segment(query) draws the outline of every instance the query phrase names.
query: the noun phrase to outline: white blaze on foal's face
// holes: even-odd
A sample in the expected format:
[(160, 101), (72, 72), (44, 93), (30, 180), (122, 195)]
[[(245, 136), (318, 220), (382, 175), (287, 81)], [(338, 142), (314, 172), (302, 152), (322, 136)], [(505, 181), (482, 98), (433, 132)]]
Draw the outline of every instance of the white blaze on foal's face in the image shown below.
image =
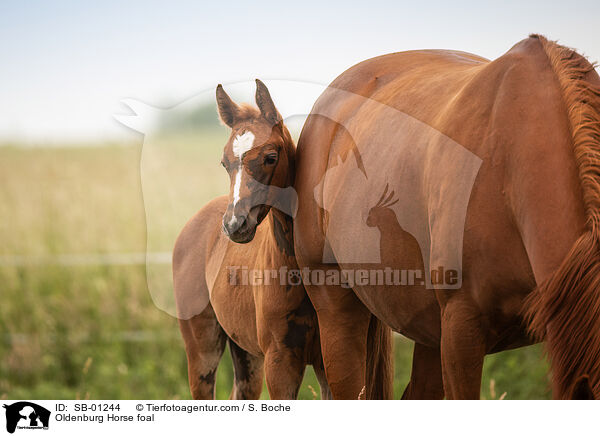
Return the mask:
[[(245, 153), (249, 151), (253, 147), (255, 138), (254, 134), (250, 131), (247, 131), (241, 135), (237, 135), (232, 144), (233, 154), (239, 159), (239, 164), (235, 179), (233, 198), (233, 205), (235, 206), (240, 199), (240, 189), (242, 181), (243, 167), (242, 159)], [(230, 220), (235, 220), (235, 214)]]

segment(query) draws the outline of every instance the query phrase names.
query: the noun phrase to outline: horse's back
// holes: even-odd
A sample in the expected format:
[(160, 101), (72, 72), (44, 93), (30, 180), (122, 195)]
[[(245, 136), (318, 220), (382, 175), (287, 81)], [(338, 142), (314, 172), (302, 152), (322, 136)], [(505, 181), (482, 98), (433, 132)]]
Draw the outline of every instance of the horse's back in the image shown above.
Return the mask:
[(187, 319), (202, 312), (209, 302), (209, 288), (207, 282), (207, 267), (211, 253), (215, 247), (223, 237), (220, 230), (220, 225), (228, 200), (226, 196), (221, 196), (211, 201), (198, 211), (185, 225), (178, 237), (173, 250), (173, 273), (174, 289), (178, 314), (178, 318)]
[[(455, 103), (464, 95), (475, 97), (470, 92), (477, 92), (475, 102), (486, 107), (493, 105), (499, 92), (505, 91), (507, 86), (513, 88), (518, 85), (520, 91), (526, 93), (532, 86), (539, 89), (552, 84), (553, 74), (547, 59), (536, 38), (528, 38), (515, 45), (506, 53), (493, 61), (468, 53), (448, 50), (424, 50), (393, 53), (366, 60), (348, 69), (334, 80), (316, 102), (307, 122), (307, 126), (324, 121), (311, 115), (322, 113), (332, 113), (331, 107), (335, 108), (335, 121), (339, 123), (352, 118), (359, 106), (363, 105), (371, 99), (405, 113), (439, 129), (443, 127), (445, 119), (451, 119), (461, 115)], [(307, 143), (299, 143), (299, 152), (303, 152), (302, 148), (311, 145)], [(310, 129), (304, 129), (310, 135)], [(353, 96), (365, 97), (360, 99)]]

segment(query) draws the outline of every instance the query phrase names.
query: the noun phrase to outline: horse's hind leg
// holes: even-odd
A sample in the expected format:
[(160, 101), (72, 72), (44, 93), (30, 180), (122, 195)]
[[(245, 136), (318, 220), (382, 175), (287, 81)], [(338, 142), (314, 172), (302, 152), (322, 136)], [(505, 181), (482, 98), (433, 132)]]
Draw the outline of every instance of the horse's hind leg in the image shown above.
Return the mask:
[(187, 320), (179, 319), (179, 325), (185, 344), (188, 363), (188, 375), (191, 394), (194, 399), (215, 399), (215, 393), (216, 371), (223, 353), (227, 337), (217, 320), (210, 303), (202, 313)]
[(405, 390), (402, 397), (403, 400), (415, 399), (444, 399), (444, 393), (442, 375), (440, 349), (427, 347), (418, 343), (416, 343), (414, 348), (411, 377), (410, 381)]
[(264, 362), (263, 358), (254, 356), (242, 349), (229, 338), (229, 344), (234, 370), (234, 384), (230, 399), (241, 400), (251, 400), (258, 399), (261, 395), (263, 384), (263, 370)]
[(482, 371), (486, 348), (485, 337), (482, 327), (481, 315), (471, 302), (451, 297), (442, 307), (441, 342), (441, 356), (443, 380), (445, 395), (447, 399), (479, 399), (480, 393)]
[(320, 386), (321, 400), (332, 400), (333, 398), (329, 385), (327, 381), (325, 372), (322, 360), (318, 362), (313, 364), (313, 368), (318, 381)]

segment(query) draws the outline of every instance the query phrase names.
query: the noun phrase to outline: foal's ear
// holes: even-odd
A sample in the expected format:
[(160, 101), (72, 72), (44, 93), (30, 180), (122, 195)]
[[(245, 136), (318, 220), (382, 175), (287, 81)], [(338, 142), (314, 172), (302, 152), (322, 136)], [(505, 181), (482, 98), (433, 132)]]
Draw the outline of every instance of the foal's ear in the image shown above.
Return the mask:
[(231, 128), (233, 128), (237, 118), (239, 118), (240, 110), (240, 106), (235, 103), (224, 90), (221, 84), (219, 84), (216, 89), (216, 97), (217, 105), (219, 116), (223, 123)]
[(282, 119), (273, 102), (269, 92), (267, 88), (263, 82), (256, 78), (256, 103), (262, 115), (270, 122), (274, 125), (279, 123)]
[(578, 400), (594, 400), (595, 398), (591, 389), (589, 381), (589, 376), (585, 375), (580, 377), (575, 384), (571, 399)]

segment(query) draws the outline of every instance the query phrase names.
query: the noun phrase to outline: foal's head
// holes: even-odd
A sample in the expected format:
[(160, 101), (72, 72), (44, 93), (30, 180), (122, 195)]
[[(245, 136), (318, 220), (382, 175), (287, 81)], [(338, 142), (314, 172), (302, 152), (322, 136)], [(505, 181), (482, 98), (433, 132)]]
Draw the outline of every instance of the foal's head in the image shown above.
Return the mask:
[(219, 84), (216, 90), (218, 111), (222, 122), (233, 130), (224, 149), (222, 164), (229, 174), (230, 180), (229, 204), (223, 218), (223, 231), (233, 242), (246, 243), (253, 239), (257, 227), (268, 213), (272, 205), (282, 202), (277, 197), (282, 195), (283, 189), (292, 186), (294, 181), (294, 162), (295, 148), (291, 136), (273, 102), (266, 86), (257, 78), (256, 99), (257, 109), (251, 106), (235, 104)]

